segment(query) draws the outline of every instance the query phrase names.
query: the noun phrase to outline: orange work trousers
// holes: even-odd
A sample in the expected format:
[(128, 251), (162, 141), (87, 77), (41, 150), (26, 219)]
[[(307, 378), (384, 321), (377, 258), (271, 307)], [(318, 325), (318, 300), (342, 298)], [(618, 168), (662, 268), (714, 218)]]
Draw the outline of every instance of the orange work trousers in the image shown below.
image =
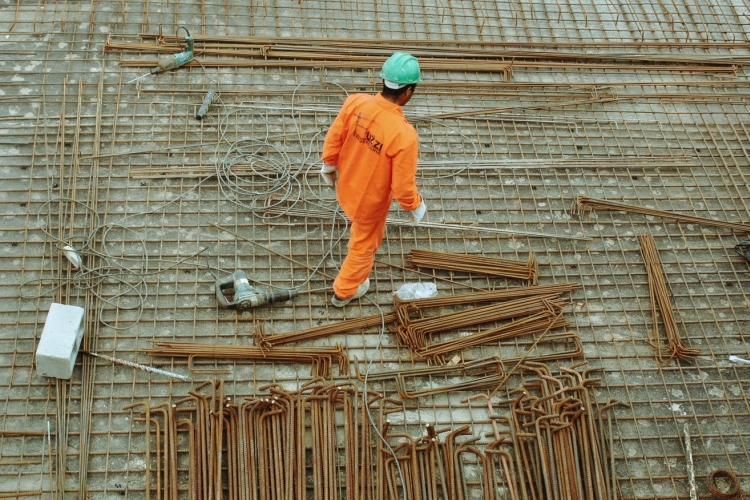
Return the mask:
[(380, 246), (384, 235), (386, 223), (385, 218), (380, 220), (361, 222), (353, 221), (350, 227), (350, 238), (347, 255), (335, 280), (333, 286), (334, 292), (339, 299), (345, 300), (354, 296), (358, 287), (368, 278), (373, 266), (375, 253)]

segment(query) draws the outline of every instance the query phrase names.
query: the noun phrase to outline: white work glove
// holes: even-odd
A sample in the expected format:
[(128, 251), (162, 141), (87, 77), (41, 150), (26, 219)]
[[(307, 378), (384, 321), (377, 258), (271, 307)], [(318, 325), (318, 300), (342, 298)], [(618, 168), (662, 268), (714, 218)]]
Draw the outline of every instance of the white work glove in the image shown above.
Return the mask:
[(324, 182), (328, 185), (334, 187), (337, 180), (338, 171), (337, 173), (337, 167), (330, 165), (324, 164), (321, 168), (320, 173)]
[(427, 209), (423, 198), (420, 204), (416, 209), (409, 212), (412, 216), (413, 222), (416, 225), (420, 223), (425, 215), (427, 211)]

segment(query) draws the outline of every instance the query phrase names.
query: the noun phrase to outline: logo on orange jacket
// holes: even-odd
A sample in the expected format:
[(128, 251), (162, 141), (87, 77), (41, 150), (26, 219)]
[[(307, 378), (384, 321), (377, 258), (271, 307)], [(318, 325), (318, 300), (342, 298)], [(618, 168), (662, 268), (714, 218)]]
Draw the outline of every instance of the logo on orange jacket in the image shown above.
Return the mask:
[[(360, 143), (366, 144), (369, 149), (376, 154), (380, 155), (382, 151), (383, 145), (381, 141), (377, 139), (375, 135), (370, 131), (370, 127), (377, 124), (375, 121), (362, 116), (361, 112), (357, 114), (357, 120), (353, 129), (352, 134)], [(365, 120), (369, 121), (368, 126), (360, 124), (360, 120), (365, 121)]]

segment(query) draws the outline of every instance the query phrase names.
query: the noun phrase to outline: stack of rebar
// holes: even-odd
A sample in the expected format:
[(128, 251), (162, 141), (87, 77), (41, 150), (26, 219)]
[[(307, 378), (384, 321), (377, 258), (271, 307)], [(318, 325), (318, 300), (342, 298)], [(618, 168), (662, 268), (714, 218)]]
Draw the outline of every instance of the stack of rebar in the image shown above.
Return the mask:
[[(618, 491), (611, 450), (611, 413), (606, 411), (620, 404), (612, 401), (598, 409), (590, 399), (588, 391), (599, 383), (574, 369), (562, 369), (562, 375), (553, 377), (546, 365), (531, 363), (523, 366), (525, 372), (538, 375), (516, 390), (519, 395), (510, 402), (510, 413), (499, 415), (487, 399), (495, 439), (488, 444), (481, 444), (478, 437), (472, 437), (470, 426), (439, 430), (427, 424), (425, 436), (415, 438), (405, 433), (392, 433), (387, 423), (382, 431), (396, 455), (395, 459), (380, 451), (386, 459), (383, 481), (386, 485), (387, 499), (398, 499), (469, 498), (527, 500), (615, 499)], [(444, 432), (448, 432), (442, 443), (438, 435)]]
[(531, 254), (527, 262), (507, 259), (492, 258), (463, 254), (412, 249), (406, 257), (408, 263), (418, 267), (456, 271), (461, 271), (496, 277), (524, 280), (529, 285), (537, 284), (538, 266), (535, 256)]
[[(297, 392), (288, 392), (278, 385), (262, 388), (271, 391), (266, 396), (249, 398), (238, 404), (225, 394), (223, 381), (206, 382), (188, 393), (190, 397), (152, 407), (146, 402), (130, 405), (125, 409), (142, 409), (146, 426), (146, 499), (155, 494), (158, 499), (175, 500), (179, 497), (204, 500), (235, 499), (275, 500), (312, 498), (329, 500), (377, 498), (372, 476), (375, 458), (367, 405), (380, 399), (360, 392), (354, 384), (327, 384), (316, 378)], [(383, 415), (374, 415), (379, 423)]]
[[(654, 324), (654, 333), (653, 345), (656, 351), (657, 358), (663, 363), (668, 364), (675, 358), (688, 361), (700, 355), (700, 350), (687, 347), (682, 340), (671, 303), (666, 281), (654, 240), (653, 236), (648, 234), (638, 236), (647, 269), (653, 320)], [(667, 346), (659, 345), (658, 335), (656, 335), (658, 319), (660, 315), (667, 339)]]
[(561, 283), (563, 284), (542, 285), (519, 287), (514, 287), (498, 290), (486, 291), (447, 295), (430, 298), (402, 300), (395, 296), (397, 320), (402, 323), (408, 322), (410, 317), (415, 314), (420, 317), (427, 309), (502, 301), (518, 298), (550, 294), (556, 294), (569, 293), (582, 287), (577, 283)]
[[(548, 362), (566, 359), (575, 359), (583, 356), (583, 347), (579, 336), (572, 331), (544, 336), (537, 345), (552, 345), (556, 349), (551, 352), (533, 355), (529, 352), (517, 357), (502, 357), (497, 356), (471, 361), (432, 366), (362, 373), (357, 369), (357, 379), (363, 382), (367, 376), (368, 381), (385, 380), (394, 380), (399, 397), (403, 399), (410, 399), (457, 391), (479, 391), (489, 389), (496, 390), (504, 384), (515, 365), (525, 362)], [(449, 383), (440, 384), (440, 380), (449, 380)], [(462, 381), (455, 382), (456, 377), (463, 377)], [(506, 373), (504, 367), (513, 367)]]
[[(258, 388), (269, 393), (238, 402), (226, 395), (223, 380), (207, 381), (189, 392), (186, 398), (153, 406), (144, 401), (126, 407), (144, 413), (133, 421), (145, 424), (145, 498), (237, 499), (271, 500), (290, 499), (341, 500), (345, 499), (410, 500), (480, 498), (487, 500), (527, 500), (614, 499), (617, 485), (611, 450), (611, 414), (603, 412), (619, 404), (611, 401), (597, 411), (588, 394), (599, 382), (582, 372), (566, 368), (555, 378), (545, 364), (524, 363), (524, 385), (511, 392), (519, 394), (501, 416), (485, 394), (494, 433), (492, 442), (480, 441), (469, 427), (438, 429), (428, 423), (424, 436), (413, 436), (405, 429), (397, 432), (386, 416), (403, 409), (378, 394), (362, 392), (352, 383), (330, 384), (316, 378), (292, 392), (276, 384)], [(491, 360), (476, 367), (483, 369), (495, 363)]]
[(404, 345), (417, 352), (427, 347), (428, 337), (439, 332), (457, 329), (501, 320), (510, 319), (542, 313), (546, 316), (556, 314), (564, 302), (555, 300), (560, 296), (551, 295), (523, 298), (476, 307), (456, 312), (408, 321), (399, 325), (396, 331), (400, 345)]
[(396, 304), (394, 312), (349, 319), (326, 325), (280, 334), (267, 334), (261, 325), (256, 327), (253, 334), (255, 344), (268, 351), (279, 346), (338, 334), (342, 334), (380, 325), (384, 323), (393, 331), (397, 331), (400, 325), (408, 325), (411, 321), (410, 317), (422, 316), (422, 312), (435, 308), (504, 301), (526, 297), (560, 294), (573, 291), (581, 287), (577, 284), (556, 284), (521, 287), (514, 287), (502, 290), (484, 291), (462, 294), (456, 294), (426, 299), (401, 300), (395, 297)]
[[(589, 395), (589, 389), (598, 385), (598, 380), (588, 378), (587, 373), (563, 368), (561, 376), (553, 377), (547, 365), (530, 363), (523, 368), (537, 374), (538, 378), (526, 381), (518, 396), (510, 403), (511, 416), (495, 416), (494, 421), (506, 423), (507, 429), (496, 428), (494, 442), (487, 447), (487, 471), (495, 470), (494, 459), (500, 459), (505, 475), (502, 479), (513, 499), (542, 498), (549, 500), (562, 500), (590, 498), (608, 499), (616, 498), (617, 485), (610, 443), (607, 439), (603, 423), (604, 412), (620, 404), (613, 401), (597, 410)], [(488, 486), (492, 488), (495, 475), (488, 474)]]
[(432, 363), (437, 363), (441, 364), (447, 361), (446, 357), (455, 352), (469, 347), (488, 344), (514, 338), (525, 335), (543, 334), (555, 328), (564, 328), (570, 324), (562, 318), (560, 314), (556, 315), (547, 312), (528, 315), (515, 321), (509, 322), (497, 327), (467, 335), (460, 336), (454, 339), (429, 345), (421, 349), (414, 350), (418, 355)]
[(300, 349), (296, 348), (226, 345), (185, 342), (155, 342), (156, 347), (142, 350), (147, 354), (154, 357), (179, 357), (188, 358), (191, 369), (195, 359), (244, 360), (259, 362), (269, 362), (276, 361), (294, 363), (311, 363), (313, 373), (317, 376), (326, 378), (331, 376), (333, 363), (337, 361), (339, 368), (339, 373), (348, 373), (349, 360), (341, 346), (331, 347), (321, 347)]
[[(562, 318), (562, 309), (566, 301), (560, 298), (563, 292), (578, 288), (576, 284), (525, 287), (494, 292), (485, 292), (430, 299), (418, 299), (410, 301), (398, 301), (396, 313), (397, 323), (390, 326), (397, 336), (400, 345), (407, 346), (421, 358), (435, 364), (443, 364), (451, 354), (473, 346), (492, 344), (520, 336), (545, 333), (552, 329), (568, 326), (568, 322)], [(428, 316), (424, 314), (428, 309), (449, 306), (457, 306), (492, 301), (489, 305), (471, 307), (451, 313)], [(436, 341), (434, 337), (441, 332), (458, 331), (467, 327), (479, 328), (482, 325), (492, 325), (471, 333), (464, 333), (450, 340)]]

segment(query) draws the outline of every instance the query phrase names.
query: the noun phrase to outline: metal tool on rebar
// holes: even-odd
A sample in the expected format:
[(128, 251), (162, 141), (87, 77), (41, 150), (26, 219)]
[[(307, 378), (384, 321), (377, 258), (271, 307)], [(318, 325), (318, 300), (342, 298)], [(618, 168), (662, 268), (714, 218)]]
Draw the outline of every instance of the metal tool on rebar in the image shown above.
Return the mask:
[(128, 82), (131, 83), (152, 74), (155, 74), (179, 68), (192, 61), (194, 56), (194, 40), (185, 26), (180, 26), (177, 31), (183, 29), (187, 34), (185, 38), (186, 48), (184, 51), (167, 56), (159, 60), (156, 66), (151, 69), (149, 73), (147, 73)]
[(63, 253), (66, 257), (76, 269), (80, 268), (82, 264), (82, 259), (80, 255), (75, 248), (69, 245), (62, 246)]
[(697, 500), (697, 487), (695, 477), (695, 471), (689, 430), (687, 424), (684, 424), (683, 431), (684, 435), (685, 449), (687, 465), (690, 500)]
[(729, 355), (728, 360), (729, 358), (729, 361), (741, 363), (746, 364), (750, 364), (750, 360), (745, 359), (735, 355)]
[(250, 284), (245, 272), (240, 270), (236, 270), (229, 279), (221, 280), (220, 278), (216, 283), (216, 296), (220, 306), (227, 308), (244, 309), (252, 308), (279, 301), (285, 301), (290, 299), (297, 295), (297, 291), (293, 289), (282, 289), (271, 291), (267, 291), (259, 289)]
[(737, 254), (741, 256), (750, 263), (750, 240), (745, 240), (736, 244), (734, 248)]
[(201, 120), (204, 118), (213, 102), (218, 95), (214, 90), (209, 90), (195, 116), (197, 120)]
[(81, 353), (102, 359), (117, 364), (124, 366), (162, 375), (169, 377), (187, 381), (190, 377), (182, 375), (166, 370), (121, 359), (116, 358), (95, 352), (86, 350), (81, 350)]

